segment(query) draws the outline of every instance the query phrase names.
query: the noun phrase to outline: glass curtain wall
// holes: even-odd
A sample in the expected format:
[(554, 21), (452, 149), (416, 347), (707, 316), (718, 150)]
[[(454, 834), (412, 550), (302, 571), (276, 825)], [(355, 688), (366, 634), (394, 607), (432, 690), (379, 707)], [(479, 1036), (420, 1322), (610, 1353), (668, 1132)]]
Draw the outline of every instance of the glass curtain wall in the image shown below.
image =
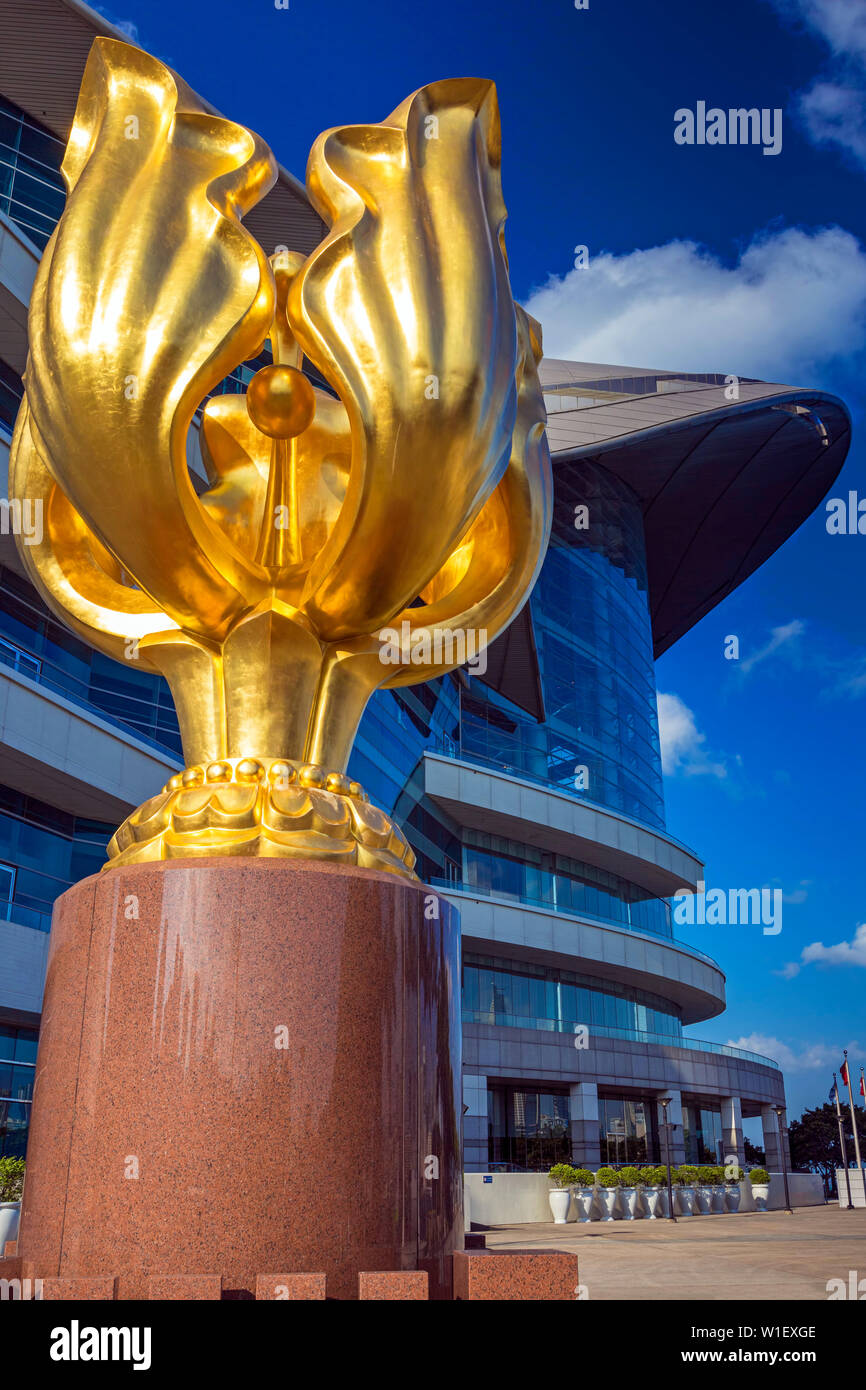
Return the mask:
[(546, 1171), (555, 1163), (570, 1161), (569, 1098), (567, 1094), (505, 1086), (499, 1086), (488, 1089), (488, 1161), (494, 1165), (533, 1171)]
[(686, 1159), (687, 1163), (718, 1165), (725, 1160), (720, 1106), (701, 1102), (688, 1102), (683, 1104), (683, 1124)]
[(647, 1034), (669, 1038), (672, 1046), (682, 1039), (682, 1023), (675, 1006), (656, 995), (607, 980), (602, 982), (590, 976), (525, 962), (512, 962), (465, 952), (463, 968), (463, 1022), (537, 1029), (542, 1031), (573, 1032), (576, 1024), (584, 1024), (602, 1034), (608, 1028), (613, 1036), (633, 1034), (637, 1040)]
[(32, 1099), (38, 1036), (37, 1030), (0, 1024), (0, 1157), (24, 1158)]
[(70, 815), (13, 789), (0, 785), (0, 917), (48, 933), (55, 899), (81, 878), (98, 872), (105, 861), (105, 849), (117, 826)]
[(658, 1145), (653, 1118), (653, 1101), (621, 1095), (599, 1095), (599, 1129), (601, 1160), (603, 1165), (617, 1167), (658, 1162)]
[(462, 695), (460, 753), (467, 760), (493, 765), (600, 803), (645, 823), (663, 828), (664, 812), (642, 510), (634, 492), (598, 464), (585, 460), (556, 464), (554, 519), (550, 545), (531, 603), (546, 713), (543, 726), (477, 681)]
[(668, 901), (651, 896), (638, 886), (615, 874), (571, 858), (478, 831), (463, 831), (463, 887), (470, 891), (550, 908), (567, 914), (595, 917), (636, 930), (645, 931), (668, 938), (672, 936), (671, 911)]
[(60, 168), (64, 153), (65, 143), (6, 98), (0, 95), (0, 210), (15, 223), (39, 249), (43, 250), (63, 209), (66, 191)]

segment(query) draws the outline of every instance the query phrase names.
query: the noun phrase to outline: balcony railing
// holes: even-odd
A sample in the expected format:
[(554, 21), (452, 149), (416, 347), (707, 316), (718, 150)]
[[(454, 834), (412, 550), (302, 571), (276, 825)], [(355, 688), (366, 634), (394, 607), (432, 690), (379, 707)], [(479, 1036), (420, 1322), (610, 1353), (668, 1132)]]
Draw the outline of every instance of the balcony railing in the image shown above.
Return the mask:
[(44, 248), (62, 212), (66, 195), (66, 187), (60, 169), (65, 143), (50, 132), (29, 120), (23, 111), (0, 99), (0, 210), (14, 222), (40, 250)]
[[(644, 1032), (632, 1029), (589, 1024), (590, 1035), (608, 1037), (646, 1044), (680, 1048), (696, 1052), (708, 1052), (779, 1069), (779, 1063), (768, 1057), (745, 1050), (687, 1036)], [(463, 1022), (506, 1027), (516, 1027), (545, 1032), (574, 1033), (576, 1025), (572, 1020), (512, 1015), (489, 1010), (462, 1010)]]
[(440, 888), (446, 894), (450, 892), (472, 897), (481, 897), (503, 906), (514, 906), (516, 902), (542, 910), (576, 923), (586, 922), (609, 926), (632, 932), (649, 940), (657, 940), (684, 951), (719, 970), (718, 963), (709, 955), (691, 945), (670, 935), (655, 933), (643, 926), (632, 926), (618, 918), (597, 916), (589, 913), (577, 913), (558, 908), (550, 902), (533, 899), (526, 895), (515, 897), (502, 897), (459, 881), (431, 878), (427, 880), (431, 886)]
[(436, 731), (426, 752), (473, 765), (482, 771), (492, 770), (538, 786), (552, 793), (560, 794), (600, 812), (622, 818), (639, 828), (661, 837), (693, 858), (697, 857), (694, 850), (669, 834), (663, 825), (585, 796), (569, 785), (560, 784), (533, 772), (515, 762), (496, 758), (468, 747), (446, 734)]
[[(25, 905), (15, 900), (10, 901), (0, 901), (0, 921), (5, 921), (24, 926), (47, 933), (50, 932), (53, 909), (53, 904), (45, 904), (44, 910), (39, 910)], [(70, 885), (65, 883), (60, 891), (65, 891)]]
[(136, 738), (161, 754), (177, 759), (180, 755), (180, 736), (173, 706), (161, 705), (145, 693), (140, 696), (117, 691), (92, 679), (82, 677), (8, 637), (0, 637), (0, 667), (11, 668), (78, 705), (107, 723)]

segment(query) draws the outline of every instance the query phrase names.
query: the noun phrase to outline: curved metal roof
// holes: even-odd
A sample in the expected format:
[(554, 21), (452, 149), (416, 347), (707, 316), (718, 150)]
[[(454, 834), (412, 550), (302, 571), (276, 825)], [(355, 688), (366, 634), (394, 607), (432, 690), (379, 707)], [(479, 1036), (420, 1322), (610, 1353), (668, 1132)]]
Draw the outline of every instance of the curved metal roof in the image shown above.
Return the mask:
[(633, 376), (666, 381), (674, 390), (646, 393), (550, 414), (547, 427), (554, 464), (559, 470), (583, 458), (594, 460), (627, 483), (641, 500), (644, 518), (655, 656), (659, 656), (758, 568), (801, 525), (822, 500), (842, 467), (850, 443), (851, 421), (843, 401), (824, 392), (741, 379), (736, 400), (726, 400), (726, 386), (678, 374), (552, 361), (541, 363), (544, 388), (563, 381), (562, 367), (573, 367), (583, 382)]
[[(719, 374), (694, 374), (544, 358), (539, 372), (550, 409), (547, 428), (555, 474), (584, 459), (598, 463), (629, 485), (640, 500), (644, 519), (654, 656), (661, 655), (760, 566), (814, 511), (840, 472), (850, 444), (851, 420), (843, 401), (825, 392), (745, 379), (737, 381)], [(488, 649), (488, 673), (481, 678), (539, 721), (545, 718), (531, 619), (500, 636)], [(726, 399), (736, 389), (737, 400)]]
[[(0, 0), (0, 31), (3, 37), (0, 49), (0, 91), (65, 142), (68, 136), (90, 47), (98, 33), (135, 45), (136, 40), (81, 0)], [(276, 184), (243, 221), (269, 255), (279, 243), (309, 254), (325, 235), (325, 226), (307, 199), (304, 185), (280, 165)], [(205, 98), (199, 97), (206, 109), (221, 115)]]

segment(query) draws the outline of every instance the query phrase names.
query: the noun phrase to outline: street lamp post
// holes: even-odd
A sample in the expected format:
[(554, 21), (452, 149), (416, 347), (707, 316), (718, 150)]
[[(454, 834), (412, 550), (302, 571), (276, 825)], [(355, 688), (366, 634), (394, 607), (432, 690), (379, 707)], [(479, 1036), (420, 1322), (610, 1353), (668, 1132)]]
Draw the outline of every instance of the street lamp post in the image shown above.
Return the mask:
[(777, 1117), (780, 1148), (786, 1204), (786, 1210), (788, 1214), (793, 1214), (790, 1200), (785, 1139), (785, 1130), (783, 1126), (782, 1117), (785, 1108), (778, 1105), (773, 1107)]
[(669, 1205), (667, 1219), (676, 1223), (676, 1218), (674, 1214), (674, 1206), (672, 1186), (668, 1114), (668, 1108), (671, 1098), (660, 1098), (659, 1102), (663, 1111), (663, 1118), (662, 1127), (663, 1131)]

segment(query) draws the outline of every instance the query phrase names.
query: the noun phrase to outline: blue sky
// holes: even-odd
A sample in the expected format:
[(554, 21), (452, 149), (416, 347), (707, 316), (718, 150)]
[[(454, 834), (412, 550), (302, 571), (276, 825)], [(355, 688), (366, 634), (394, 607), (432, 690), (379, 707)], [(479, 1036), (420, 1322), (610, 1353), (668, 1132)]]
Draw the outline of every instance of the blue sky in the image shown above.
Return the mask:
[[(866, 0), (729, 0), (724, 6), (596, 0), (578, 11), (571, 0), (440, 0), (433, 6), (291, 0), (287, 11), (260, 0), (119, 0), (108, 16), (135, 25), (140, 43), (169, 63), (226, 114), (259, 131), (284, 165), (301, 177), (314, 136), (330, 125), (382, 119), (417, 86), (445, 76), (487, 75), (497, 82), (503, 125), (507, 238), (515, 296), (542, 313), (549, 354), (687, 370), (715, 370), (821, 387), (843, 396), (855, 419), (854, 445), (834, 494), (866, 490), (862, 429), (866, 330)], [(669, 828), (704, 855), (711, 887), (775, 886), (785, 893), (782, 933), (764, 937), (756, 927), (680, 928), (679, 933), (718, 959), (728, 976), (728, 1013), (691, 1031), (776, 1055), (785, 1065), (791, 1114), (824, 1101), (843, 1046), (866, 1062), (866, 931), (863, 899), (866, 681), (865, 536), (829, 536), (820, 510), (775, 557), (660, 661)], [(756, 147), (680, 146), (673, 139), (674, 111), (702, 100), (709, 106), (783, 109), (783, 144), (775, 157)], [(589, 271), (571, 269), (577, 244), (590, 247)], [(723, 659), (726, 635), (740, 637), (740, 662)]]

